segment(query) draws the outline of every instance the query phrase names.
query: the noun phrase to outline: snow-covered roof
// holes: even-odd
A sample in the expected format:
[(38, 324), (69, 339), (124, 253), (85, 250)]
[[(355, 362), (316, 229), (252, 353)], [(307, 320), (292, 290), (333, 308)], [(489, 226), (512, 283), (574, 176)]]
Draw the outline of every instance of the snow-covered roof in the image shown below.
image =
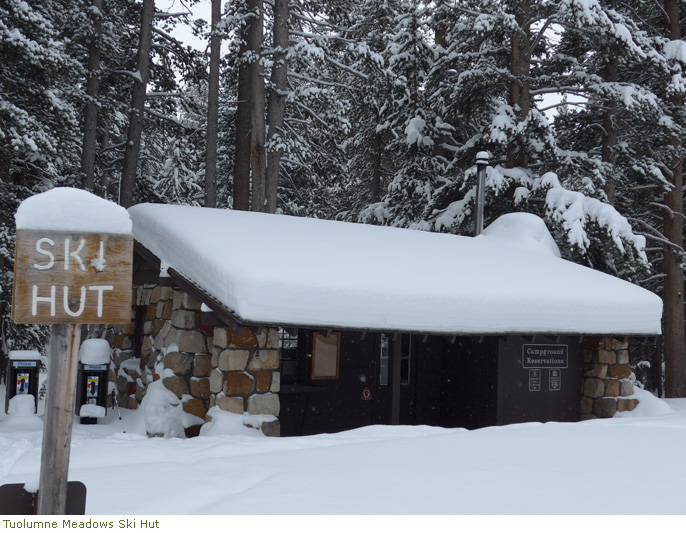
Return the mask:
[(655, 294), (627, 282), (562, 259), (542, 220), (530, 214), (509, 214), (495, 222), (477, 238), (297, 217), (184, 206), (142, 204), (130, 208), (134, 238), (166, 264), (213, 297), (246, 323), (452, 334), (552, 333), (659, 335), (663, 303)]

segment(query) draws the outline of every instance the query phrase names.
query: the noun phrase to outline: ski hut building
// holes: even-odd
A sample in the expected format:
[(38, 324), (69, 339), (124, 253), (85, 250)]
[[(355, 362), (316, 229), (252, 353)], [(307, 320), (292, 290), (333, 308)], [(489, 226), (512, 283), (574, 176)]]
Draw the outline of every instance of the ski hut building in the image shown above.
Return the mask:
[(374, 424), (420, 424), (470, 428), (529, 421), (575, 421), (635, 408), (627, 348), (627, 337), (660, 335), (662, 300), (645, 289), (562, 259), (542, 219), (521, 212), (500, 217), (477, 238), (296, 217), (183, 206), (140, 204), (129, 209), (135, 238), (133, 320), (130, 326), (116, 327), (111, 333), (120, 404), (135, 409), (153, 383), (160, 381), (200, 423), (221, 410), (245, 416), (245, 422), (270, 435), (300, 435), (339, 431)]

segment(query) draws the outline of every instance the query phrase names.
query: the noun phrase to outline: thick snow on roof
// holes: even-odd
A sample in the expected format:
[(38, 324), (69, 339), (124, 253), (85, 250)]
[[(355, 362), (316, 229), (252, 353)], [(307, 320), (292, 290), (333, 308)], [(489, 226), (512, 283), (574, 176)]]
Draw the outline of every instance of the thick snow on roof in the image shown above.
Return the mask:
[(480, 238), (486, 237), (495, 244), (534, 253), (544, 253), (560, 258), (561, 254), (558, 247), (541, 218), (529, 213), (510, 213), (496, 219), (491, 225), (484, 229)]
[(83, 190), (66, 188), (54, 188), (43, 193), (29, 197), (20, 204), (15, 215), (16, 229), (60, 231), (75, 231), (91, 233), (131, 234), (131, 221), (125, 208)]
[(456, 334), (537, 333), (628, 334), (659, 335), (662, 304), (657, 296), (635, 285), (556, 257), (539, 219), (531, 215), (508, 215), (508, 219), (497, 221), (478, 238), (296, 217), (183, 206), (143, 204), (130, 208), (134, 238), (163, 261), (225, 305), (242, 320), (253, 323)]

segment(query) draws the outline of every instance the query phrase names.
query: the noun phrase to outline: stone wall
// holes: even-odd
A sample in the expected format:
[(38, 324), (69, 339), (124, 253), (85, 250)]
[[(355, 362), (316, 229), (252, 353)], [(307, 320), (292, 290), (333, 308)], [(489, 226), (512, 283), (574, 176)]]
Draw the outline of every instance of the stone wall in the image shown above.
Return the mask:
[(634, 386), (630, 378), (632, 371), (629, 364), (628, 343), (609, 337), (584, 341), (584, 374), (582, 382), (581, 415), (582, 420), (597, 418), (610, 418), (617, 412), (630, 411), (634, 409), (638, 403), (637, 399), (628, 397), (634, 395)]
[[(212, 371), (209, 378), (210, 406), (215, 405), (226, 411), (237, 413), (247, 413), (251, 415), (270, 415), (277, 418), (280, 410), (279, 394), (280, 384), (278, 345), (279, 341), (278, 330), (274, 328), (262, 328), (257, 334), (247, 328), (240, 334), (227, 327), (215, 327), (212, 340)], [(279, 435), (278, 419), (262, 422), (262, 431), (268, 435)]]
[[(109, 339), (114, 348), (114, 360), (120, 406), (134, 410), (141, 402), (149, 383), (162, 379), (164, 386), (175, 394), (182, 403), (185, 411), (204, 420), (208, 419), (208, 410), (215, 406), (226, 411), (239, 414), (260, 415), (252, 418), (266, 435), (279, 435), (279, 416), (278, 329), (264, 328), (255, 333), (247, 328), (239, 335), (230, 328), (205, 326), (201, 324), (201, 304), (181, 289), (152, 285), (135, 287), (133, 299), (141, 331), (136, 335), (136, 322), (112, 329)], [(134, 357), (136, 341), (140, 344), (140, 357)]]

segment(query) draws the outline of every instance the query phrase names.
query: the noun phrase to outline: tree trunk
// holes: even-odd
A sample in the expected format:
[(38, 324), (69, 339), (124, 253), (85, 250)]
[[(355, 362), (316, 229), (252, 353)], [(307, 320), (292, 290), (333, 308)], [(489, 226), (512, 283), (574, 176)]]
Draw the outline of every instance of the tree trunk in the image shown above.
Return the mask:
[(266, 210), (265, 182), (266, 174), (265, 129), (265, 92), (263, 70), (260, 61), (260, 56), (263, 39), (263, 0), (248, 0), (248, 7), (251, 14), (247, 41), (248, 49), (251, 54), (251, 61), (249, 65), (249, 76), (251, 93), (250, 108), (251, 113), (250, 152), (251, 174), (251, 210), (261, 212)]
[(102, 25), (102, 16), (103, 0), (92, 0), (91, 7), (98, 12), (93, 14), (93, 32), (92, 39), (89, 45), (88, 67), (86, 91), (86, 102), (84, 114), (84, 134), (81, 163), (82, 183), (83, 188), (93, 192), (95, 188), (95, 165), (97, 132), (98, 110), (97, 99), (99, 91), (100, 61), (100, 41)]
[(251, 102), (249, 71), (245, 58), (247, 51), (247, 25), (241, 29), (241, 43), (239, 51), (240, 61), (238, 72), (238, 78), (236, 124), (233, 194), (233, 209), (237, 210), (248, 211), (250, 207), (250, 117)]
[[(510, 105), (514, 110), (518, 121), (522, 122), (528, 117), (530, 106), (529, 80), (530, 62), (529, 50), (530, 46), (530, 22), (529, 18), (530, 6), (530, 0), (521, 0), (517, 6), (515, 16), (519, 29), (514, 31), (511, 38), (511, 60), (510, 69), (513, 79), (510, 85), (509, 101)], [(528, 168), (528, 155), (524, 147), (520, 145), (513, 139), (508, 146), (506, 164), (508, 168), (520, 167)]]
[[(617, 140), (615, 122), (615, 118), (617, 107), (615, 101), (607, 101), (602, 121), (603, 131), (602, 148), (601, 157), (602, 161), (614, 165), (616, 160), (615, 147)], [(605, 70), (605, 82), (616, 82), (618, 79), (618, 63), (617, 56), (613, 54), (606, 65)], [(616, 186), (614, 182), (609, 181), (604, 184), (603, 188), (607, 196), (609, 205), (615, 205), (615, 190)]]
[(0, 182), (7, 183), (11, 183), (10, 173), (11, 165), (11, 157), (12, 151), (11, 146), (7, 139), (0, 141)]
[[(607, 100), (605, 104), (605, 108), (602, 121), (603, 131), (602, 148), (601, 157), (602, 161), (614, 165), (616, 160), (615, 147), (617, 140), (615, 122), (615, 117), (617, 109), (616, 103), (612, 100)], [(618, 78), (618, 56), (615, 50), (612, 50), (605, 66), (604, 81), (610, 83), (617, 82)], [(608, 199), (608, 204), (615, 205), (615, 183), (609, 180), (603, 187)], [(608, 6), (612, 9), (616, 9), (616, 0), (608, 0)]]
[(134, 82), (128, 136), (124, 158), (124, 167), (122, 172), (120, 190), (120, 205), (129, 208), (132, 204), (136, 173), (139, 157), (141, 136), (144, 117), (144, 108), (146, 97), (146, 88), (149, 77), (149, 64), (152, 41), (152, 24), (154, 12), (154, 0), (143, 0), (143, 4), (137, 64), (137, 78)]
[[(286, 52), (288, 47), (289, 29), (289, 7), (288, 0), (274, 0), (274, 11), (273, 46), (275, 51), (273, 58), (274, 63), (272, 68), (271, 81), (271, 88), (269, 96), (267, 122), (268, 126), (268, 132), (267, 145), (271, 142), (279, 142), (282, 137), (286, 102), (287, 80), (287, 61)], [(267, 165), (265, 182), (266, 212), (275, 214), (277, 205), (278, 181), (280, 166), (280, 161), (283, 150), (271, 147), (267, 155)]]
[(217, 27), (221, 17), (221, 0), (212, 0), (210, 59), (208, 95), (208, 110), (206, 144), (205, 185), (205, 207), (216, 207), (216, 180), (217, 158), (218, 116), (219, 86), (219, 71), (221, 39)]
[[(434, 43), (444, 51), (447, 49), (447, 30), (445, 20), (445, 10), (446, 8), (443, 1), (437, 2), (434, 30)], [(433, 148), (433, 156), (443, 158), (445, 157), (445, 151), (443, 146), (448, 140), (448, 136), (444, 133), (439, 133)]]
[(370, 198), (370, 203), (376, 203), (380, 201), (381, 195), (381, 178), (382, 152), (383, 148), (381, 135), (379, 132), (375, 132), (373, 137), (372, 158), (372, 176)]
[[(686, 345), (684, 331), (684, 277), (681, 265), (682, 259), (680, 251), (683, 247), (683, 160), (679, 153), (681, 146), (681, 139), (675, 135), (671, 142), (675, 154), (669, 165), (672, 175), (670, 180), (673, 187), (664, 197), (666, 207), (663, 221), (664, 227), (664, 235), (672, 244), (664, 247), (664, 292), (663, 296), (664, 314), (665, 393), (666, 397), (686, 397)], [(664, 7), (669, 19), (667, 23), (667, 32), (670, 40), (680, 40), (682, 36), (679, 16), (680, 12), (678, 0), (665, 0)], [(669, 102), (675, 110), (684, 106), (683, 98), (679, 95), (669, 96)]]

